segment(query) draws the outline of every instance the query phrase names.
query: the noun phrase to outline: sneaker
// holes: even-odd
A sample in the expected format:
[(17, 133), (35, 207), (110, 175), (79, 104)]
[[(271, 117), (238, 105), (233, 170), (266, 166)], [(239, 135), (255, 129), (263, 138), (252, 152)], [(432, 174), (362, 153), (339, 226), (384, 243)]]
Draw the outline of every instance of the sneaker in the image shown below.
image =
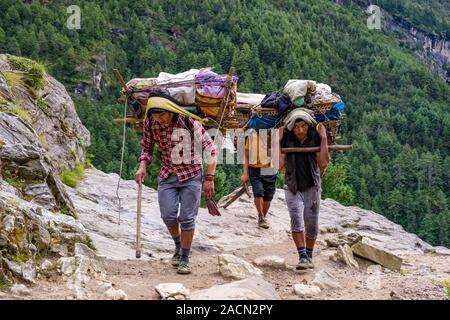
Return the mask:
[(308, 258), (307, 261), (308, 259), (308, 268), (313, 269), (314, 269), (315, 266), (312, 260), (312, 258)]
[(171, 260), (172, 266), (177, 267), (178, 267), (180, 263), (181, 257), (180, 251), (176, 249), (174, 254)]
[(177, 273), (180, 274), (190, 274), (191, 272), (191, 270), (189, 266), (186, 262), (180, 262), (178, 267), (177, 269)]
[(266, 219), (262, 217), (260, 219), (259, 217), (258, 226), (262, 228), (267, 229), (269, 228), (269, 224), (268, 224)]
[(296, 270), (305, 270), (309, 268), (310, 268), (310, 263), (307, 258), (300, 258), (299, 262), (296, 267)]

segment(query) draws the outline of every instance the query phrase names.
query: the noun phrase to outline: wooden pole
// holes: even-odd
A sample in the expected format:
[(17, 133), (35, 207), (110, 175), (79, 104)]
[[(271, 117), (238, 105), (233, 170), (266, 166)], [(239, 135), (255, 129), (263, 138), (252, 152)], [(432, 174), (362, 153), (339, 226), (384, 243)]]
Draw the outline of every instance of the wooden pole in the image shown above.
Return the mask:
[(240, 196), (244, 194), (246, 189), (244, 185), (236, 194), (223, 205), (220, 207), (225, 208), (226, 208), (239, 198)]
[(141, 213), (142, 193), (142, 183), (138, 183), (138, 190), (137, 209), (137, 213), (136, 234), (136, 258), (140, 258), (141, 256)]
[(236, 70), (235, 71), (235, 67), (230, 67), (227, 77), (225, 91), (224, 97), (221, 103), (218, 114), (220, 117), (224, 111), (224, 109), (227, 105), (229, 101), (228, 102), (229, 95), (229, 91), (231, 88), (232, 78), (235, 74)]
[[(295, 148), (281, 148), (281, 152), (284, 153), (293, 153), (300, 152), (304, 153), (313, 152), (318, 152), (320, 151), (320, 147), (297, 147)], [(329, 145), (328, 148), (329, 151), (343, 151), (352, 150), (352, 145)]]
[(127, 89), (126, 83), (125, 82), (119, 70), (117, 69), (113, 69), (113, 71), (117, 80), (118, 80), (123, 90), (126, 91)]
[(114, 118), (113, 121), (115, 123), (130, 123), (143, 122), (143, 119), (135, 118)]

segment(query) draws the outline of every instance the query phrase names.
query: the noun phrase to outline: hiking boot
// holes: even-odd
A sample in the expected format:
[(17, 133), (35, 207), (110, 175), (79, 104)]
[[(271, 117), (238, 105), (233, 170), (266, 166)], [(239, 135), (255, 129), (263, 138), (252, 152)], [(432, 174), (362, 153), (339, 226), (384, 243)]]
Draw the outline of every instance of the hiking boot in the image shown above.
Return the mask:
[(177, 267), (178, 267), (180, 263), (181, 257), (180, 251), (177, 249), (176, 249), (174, 254), (171, 260), (172, 266)]
[(266, 219), (262, 217), (260, 217), (258, 222), (258, 226), (262, 228), (267, 229), (269, 228), (269, 224), (268, 224)]
[(299, 262), (296, 267), (296, 270), (308, 270), (306, 269), (310, 268), (310, 264), (311, 265), (307, 258), (300, 258)]
[(191, 272), (191, 270), (189, 266), (186, 262), (180, 262), (178, 267), (177, 269), (177, 273), (180, 274), (190, 274)]
[(314, 269), (315, 266), (312, 260), (312, 258), (309, 258), (307, 259), (308, 263), (308, 268), (313, 269)]

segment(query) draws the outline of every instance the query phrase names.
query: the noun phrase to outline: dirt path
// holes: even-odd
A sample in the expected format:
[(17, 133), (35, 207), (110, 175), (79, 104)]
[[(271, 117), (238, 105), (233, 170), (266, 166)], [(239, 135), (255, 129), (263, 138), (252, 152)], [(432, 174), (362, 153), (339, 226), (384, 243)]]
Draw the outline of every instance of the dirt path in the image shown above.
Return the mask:
[[(264, 268), (264, 279), (272, 284), (282, 299), (391, 299), (391, 292), (407, 299), (445, 299), (446, 297), (441, 281), (450, 277), (450, 257), (430, 254), (403, 256), (405, 263), (400, 273), (395, 273), (383, 268), (381, 275), (375, 277), (366, 272), (368, 266), (373, 264), (365, 260), (357, 259), (361, 267), (357, 270), (353, 270), (342, 264), (328, 259), (335, 252), (335, 248), (321, 248), (319, 245), (315, 252), (315, 269), (304, 272), (295, 271), (294, 267), (297, 261), (297, 256), (292, 243), (288, 241), (274, 245), (253, 247), (230, 252), (250, 262), (258, 256), (273, 255), (284, 257), (287, 264), (292, 269), (284, 270), (273, 270)], [(171, 282), (179, 282), (192, 291), (209, 288), (214, 285), (230, 282), (221, 276), (218, 269), (217, 256), (194, 252), (191, 258), (191, 264), (194, 272), (190, 275), (178, 275), (175, 268), (170, 265), (170, 254), (165, 258), (148, 258), (144, 260), (107, 260), (106, 267), (108, 278), (115, 288), (124, 290), (129, 299), (160, 299), (154, 288), (158, 283)], [(26, 299), (73, 299), (73, 294), (65, 285), (61, 276), (54, 273), (40, 280)], [(301, 297), (296, 295), (293, 290), (294, 285), (300, 283), (309, 283), (313, 280), (315, 273), (323, 268), (335, 277), (343, 289), (325, 290), (315, 297)], [(88, 299), (106, 299), (95, 293), (98, 283), (93, 280), (89, 284), (92, 293)], [(375, 281), (375, 288), (370, 289), (367, 281)], [(12, 298), (9, 294), (3, 293), (0, 298)]]

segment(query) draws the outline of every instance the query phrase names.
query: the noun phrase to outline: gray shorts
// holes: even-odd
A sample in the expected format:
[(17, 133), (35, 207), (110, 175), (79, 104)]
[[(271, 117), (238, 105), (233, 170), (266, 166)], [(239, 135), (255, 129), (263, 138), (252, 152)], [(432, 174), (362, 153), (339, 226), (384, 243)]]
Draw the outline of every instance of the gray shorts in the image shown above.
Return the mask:
[(180, 182), (177, 176), (171, 176), (165, 180), (161, 180), (158, 176), (158, 199), (162, 221), (168, 226), (172, 226), (178, 223), (181, 225), (181, 230), (186, 231), (195, 229), (195, 223), (200, 204), (202, 184), (202, 174), (200, 173), (187, 181)]
[(287, 205), (291, 220), (291, 232), (301, 232), (305, 231), (306, 238), (311, 239), (316, 239), (319, 231), (319, 212), (321, 191), (320, 187), (314, 186), (303, 192), (298, 192), (295, 194), (290, 191), (286, 185), (284, 186), (286, 203)]

